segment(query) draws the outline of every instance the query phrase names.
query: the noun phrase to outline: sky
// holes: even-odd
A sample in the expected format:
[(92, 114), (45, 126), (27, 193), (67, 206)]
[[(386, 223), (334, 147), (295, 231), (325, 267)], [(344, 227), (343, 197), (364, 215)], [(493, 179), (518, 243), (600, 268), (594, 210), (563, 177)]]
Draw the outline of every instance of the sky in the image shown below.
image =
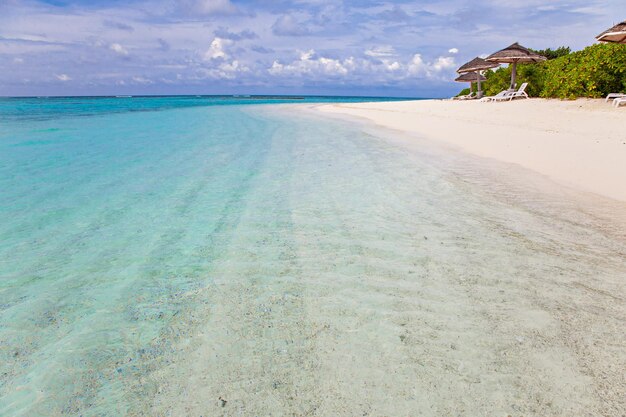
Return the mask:
[(595, 35), (626, 18), (626, 0), (440, 0), (407, 1), (361, 0), (0, 0), (0, 96), (43, 95), (196, 94), (295, 94), (442, 97), (455, 93), (464, 86), (453, 82), (457, 67), (477, 56), (486, 56), (516, 41), (535, 50), (565, 45), (577, 50), (594, 43)]

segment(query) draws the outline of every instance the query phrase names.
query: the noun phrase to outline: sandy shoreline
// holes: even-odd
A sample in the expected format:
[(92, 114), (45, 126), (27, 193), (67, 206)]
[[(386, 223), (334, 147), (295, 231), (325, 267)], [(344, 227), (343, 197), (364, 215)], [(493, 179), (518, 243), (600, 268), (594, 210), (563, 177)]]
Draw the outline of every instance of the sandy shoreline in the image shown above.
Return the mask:
[(401, 102), (330, 104), (316, 107), (321, 111), (341, 115), (347, 115), (366, 119), (384, 127), (442, 142), (472, 154), (522, 166), (544, 175), (564, 185), (621, 201), (626, 201), (626, 133), (626, 112), (613, 107), (601, 100), (558, 101), (554, 100), (531, 99), (505, 103), (458, 102), (447, 100), (432, 100)]

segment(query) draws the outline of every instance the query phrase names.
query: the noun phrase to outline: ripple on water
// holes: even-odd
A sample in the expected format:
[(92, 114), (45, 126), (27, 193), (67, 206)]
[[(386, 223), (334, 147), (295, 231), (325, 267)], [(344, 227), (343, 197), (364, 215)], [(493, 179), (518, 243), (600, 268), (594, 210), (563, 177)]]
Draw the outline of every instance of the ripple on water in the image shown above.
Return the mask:
[(624, 352), (594, 342), (619, 333), (624, 316), (624, 230), (621, 223), (608, 220), (616, 203), (592, 200), (544, 180), (430, 145), (410, 149), (394, 134), (339, 121), (326, 121), (283, 107), (269, 109), (216, 106), (35, 121), (28, 131), (16, 126), (17, 139), (28, 140), (33, 128), (41, 140), (63, 139), (47, 152), (0, 151), (0, 180), (8, 197), (0, 200), (0, 248), (0, 265), (0, 415), (304, 415), (448, 415), (462, 411), (467, 414), (579, 415), (583, 409), (608, 414), (621, 407), (620, 385), (606, 386), (600, 379), (620, 380), (607, 358), (624, 364)]

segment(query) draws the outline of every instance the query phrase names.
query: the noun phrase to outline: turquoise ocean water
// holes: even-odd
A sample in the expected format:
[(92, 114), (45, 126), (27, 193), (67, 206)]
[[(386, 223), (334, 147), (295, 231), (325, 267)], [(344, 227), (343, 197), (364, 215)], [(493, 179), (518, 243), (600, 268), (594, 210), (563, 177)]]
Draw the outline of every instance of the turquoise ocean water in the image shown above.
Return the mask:
[(373, 98), (172, 97), (121, 97), (117, 98), (50, 98), (0, 99), (0, 406), (0, 415), (47, 415), (90, 411), (96, 415), (125, 412), (123, 379), (138, 378), (139, 369), (126, 361), (144, 355), (160, 356), (151, 342), (165, 331), (171, 317), (179, 312), (186, 294), (211, 283), (212, 264), (224, 254), (258, 176), (266, 169), (280, 121), (256, 116), (250, 105), (362, 101), (381, 100)]
[[(540, 364), (500, 354), (537, 329), (543, 311), (565, 301), (552, 298), (552, 287), (602, 276), (607, 286), (623, 275), (623, 244), (564, 198), (519, 200), (512, 188), (490, 184), (476, 163), (425, 151), (410, 151), (360, 126), (301, 114), (289, 107), (274, 104), (351, 100), (346, 98), (287, 100), (213, 97), (167, 97), (155, 98), (0, 99), (0, 416), (240, 415), (418, 415), (444, 415), (461, 407), (482, 416), (488, 410), (507, 411), (512, 402), (530, 414), (538, 397), (576, 398), (586, 391), (573, 383), (564, 387)], [(528, 306), (540, 319), (518, 322), (522, 305)], [(560, 411), (576, 411), (577, 401), (553, 401)], [(500, 305), (502, 317), (487, 314), (483, 303)], [(465, 348), (466, 365), (453, 353)], [(546, 319), (546, 332), (554, 332), (552, 319)], [(437, 337), (454, 334), (454, 342)]]

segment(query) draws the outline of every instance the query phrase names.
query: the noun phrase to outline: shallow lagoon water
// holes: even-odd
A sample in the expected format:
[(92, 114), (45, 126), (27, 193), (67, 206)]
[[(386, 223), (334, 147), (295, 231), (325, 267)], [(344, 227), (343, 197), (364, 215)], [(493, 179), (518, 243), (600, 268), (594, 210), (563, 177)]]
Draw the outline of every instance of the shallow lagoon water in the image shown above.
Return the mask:
[[(603, 385), (602, 377), (618, 380), (625, 355), (623, 344), (625, 251), (623, 227), (588, 211), (576, 194), (538, 178), (520, 183), (490, 174), (484, 162), (434, 148), (407, 147), (392, 134), (337, 120), (322, 119), (288, 106), (157, 106), (149, 111), (117, 111), (33, 118), (7, 117), (0, 128), (0, 415), (449, 415), (581, 415), (582, 410), (608, 415), (623, 404), (623, 385)], [(621, 206), (602, 201), (609, 211)]]

